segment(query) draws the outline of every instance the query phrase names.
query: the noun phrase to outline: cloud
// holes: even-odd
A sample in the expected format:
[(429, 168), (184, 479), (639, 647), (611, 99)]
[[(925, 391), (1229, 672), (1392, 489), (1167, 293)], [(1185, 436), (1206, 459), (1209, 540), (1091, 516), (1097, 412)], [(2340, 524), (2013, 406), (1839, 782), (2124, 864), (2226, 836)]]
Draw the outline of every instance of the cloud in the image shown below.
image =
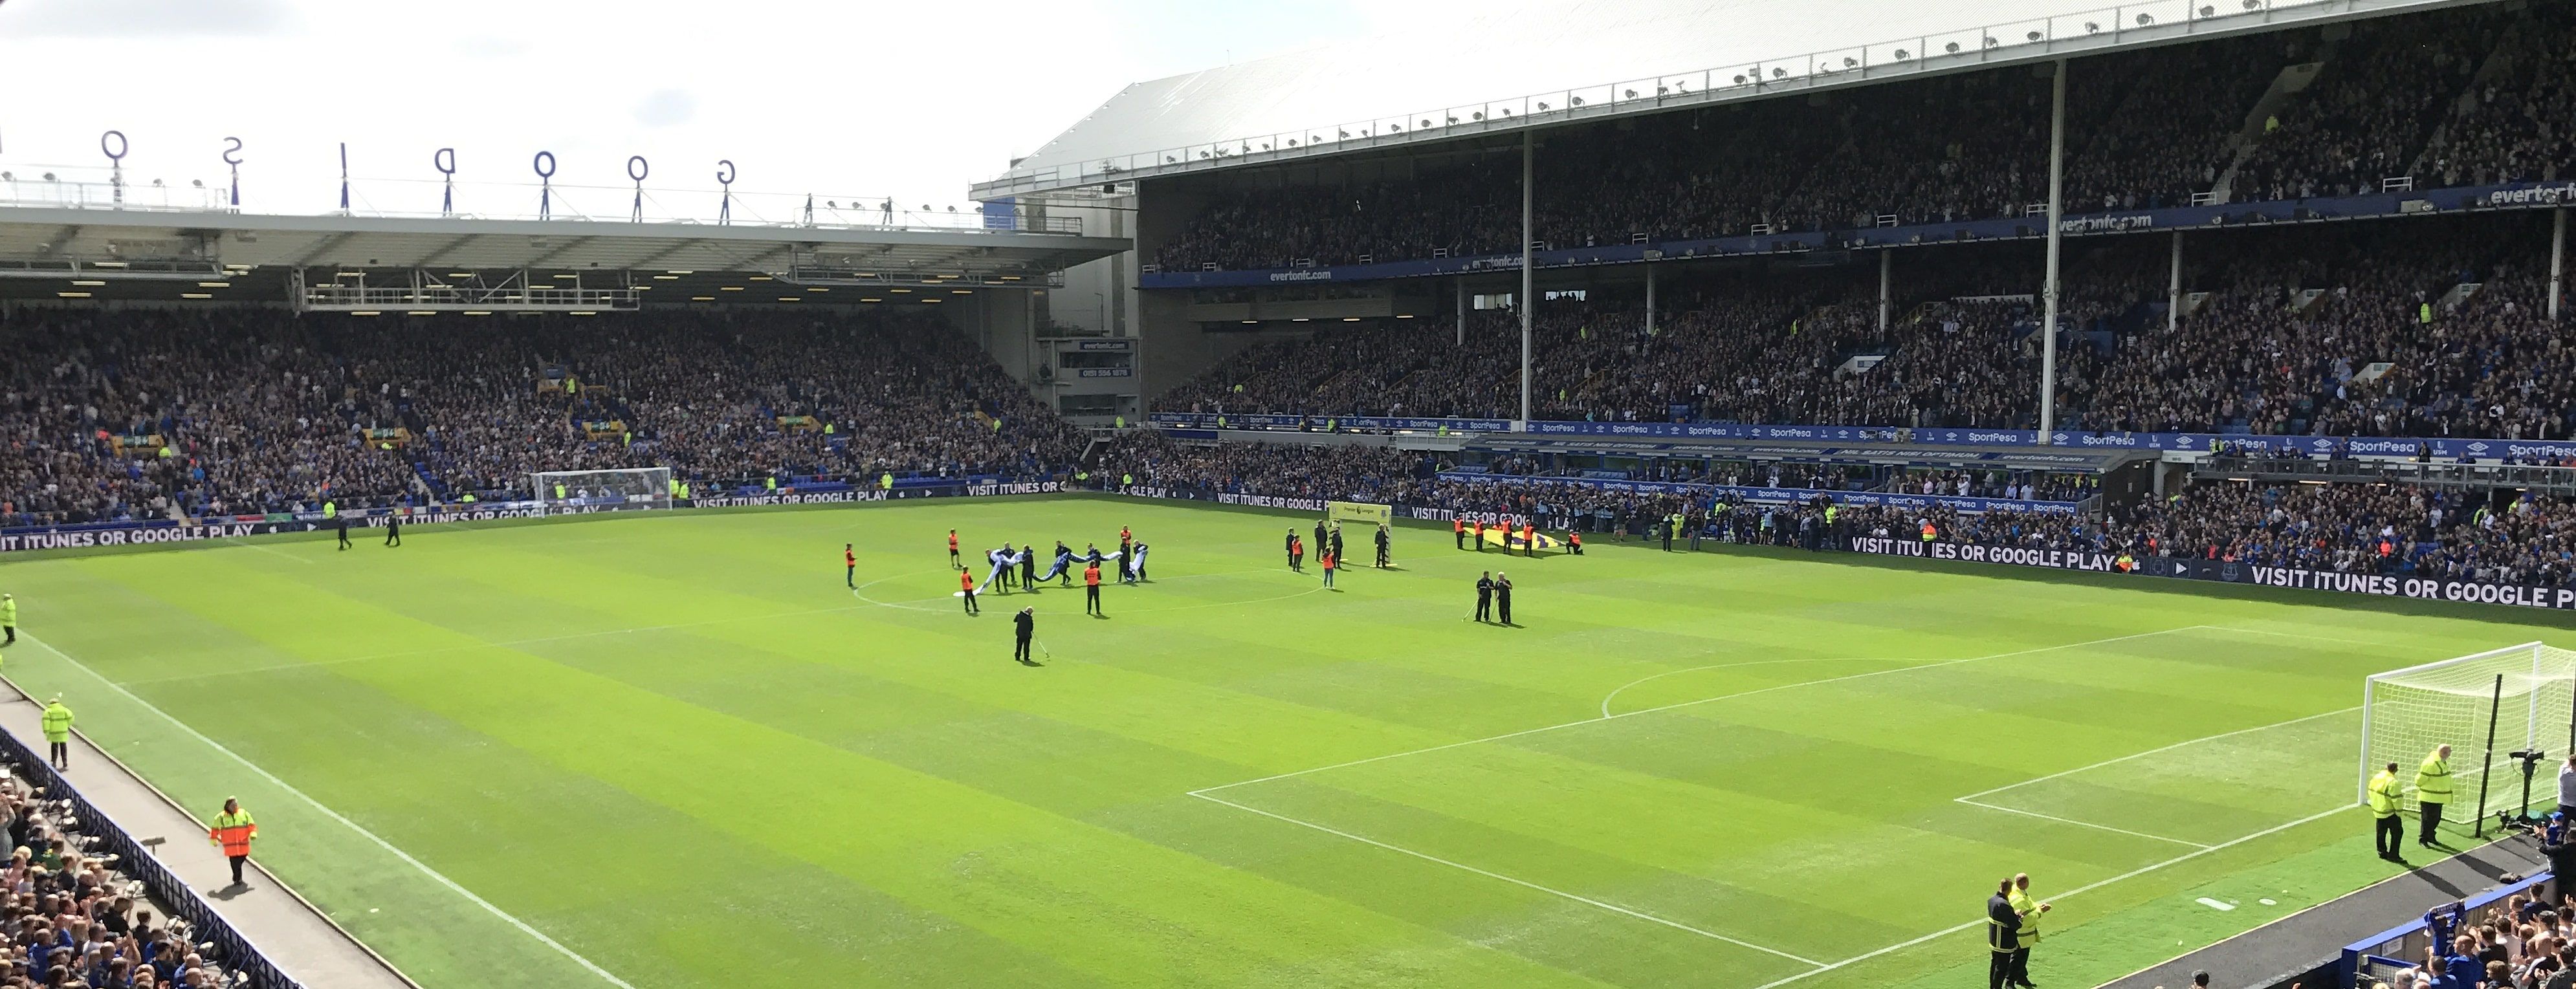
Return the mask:
[(648, 94), (637, 106), (634, 112), (635, 120), (643, 126), (656, 128), (675, 126), (688, 123), (695, 115), (695, 99), (690, 93), (675, 89), (661, 89)]
[(161, 38), (275, 36), (292, 32), (297, 27), (298, 12), (284, 0), (41, 0), (23, 0), (0, 7), (0, 29), (14, 37)]

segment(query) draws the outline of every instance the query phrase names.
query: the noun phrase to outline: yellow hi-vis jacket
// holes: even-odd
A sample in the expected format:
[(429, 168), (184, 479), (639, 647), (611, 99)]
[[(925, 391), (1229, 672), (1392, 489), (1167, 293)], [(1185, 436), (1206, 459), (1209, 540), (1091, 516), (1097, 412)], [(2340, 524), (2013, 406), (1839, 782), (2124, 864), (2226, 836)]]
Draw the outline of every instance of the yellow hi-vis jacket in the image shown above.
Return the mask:
[(2402, 787), (2393, 771), (2383, 770), (2371, 777), (2367, 787), (2369, 805), (2376, 818), (2395, 817), (2399, 812), (2399, 800), (2402, 795)]
[(2036, 901), (2029, 896), (2026, 890), (2017, 887), (2008, 895), (2008, 902), (2015, 912), (2022, 916), (2017, 932), (2022, 947), (2027, 947), (2040, 940), (2037, 925), (2040, 914)]
[(2450, 803), (2453, 793), (2452, 772), (2447, 761), (2436, 755), (2428, 755), (2419, 768), (2415, 786), (2419, 803), (2446, 805)]
[(218, 813), (209, 829), (210, 843), (220, 844), (225, 855), (229, 857), (248, 856), (258, 828), (247, 810), (232, 814)]

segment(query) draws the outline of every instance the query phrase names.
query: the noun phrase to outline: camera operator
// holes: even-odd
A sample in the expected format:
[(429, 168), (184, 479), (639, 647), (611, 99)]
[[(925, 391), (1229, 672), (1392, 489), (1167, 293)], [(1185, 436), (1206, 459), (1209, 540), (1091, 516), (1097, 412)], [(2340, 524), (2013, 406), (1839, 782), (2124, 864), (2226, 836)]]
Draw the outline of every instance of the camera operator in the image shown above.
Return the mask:
[(2546, 825), (2525, 825), (2524, 830), (2535, 839), (2540, 851), (2549, 859), (2552, 876), (2549, 894), (2542, 902), (2554, 907), (2565, 902), (2569, 892), (2571, 879), (2576, 879), (2576, 839), (2576, 835), (2568, 834), (2567, 824), (2571, 819), (2562, 816)]

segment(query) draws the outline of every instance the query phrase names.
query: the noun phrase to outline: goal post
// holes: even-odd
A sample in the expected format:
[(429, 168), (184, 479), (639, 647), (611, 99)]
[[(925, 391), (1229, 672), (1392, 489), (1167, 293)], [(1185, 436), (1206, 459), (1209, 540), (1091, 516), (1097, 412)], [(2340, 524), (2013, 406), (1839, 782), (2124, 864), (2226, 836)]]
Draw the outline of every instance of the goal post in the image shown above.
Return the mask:
[(670, 508), (673, 500), (672, 472), (667, 466), (600, 470), (534, 472), (530, 475), (535, 498), (548, 512), (635, 508)]
[[(2576, 652), (2535, 641), (2369, 676), (2365, 681), (2358, 800), (2367, 803), (2367, 781), (2388, 763), (2397, 763), (2399, 779), (2408, 789), (2400, 805), (2410, 813), (2420, 804), (2412, 790), (2416, 768), (2441, 744), (2453, 746), (2454, 803), (2445, 807), (2445, 821), (2472, 824), (2480, 833), (2490, 809), (2523, 813), (2520, 766), (2508, 753), (2539, 750), (2563, 758), (2576, 744)], [(2554, 773), (2550, 774), (2548, 802), (2555, 801)]]

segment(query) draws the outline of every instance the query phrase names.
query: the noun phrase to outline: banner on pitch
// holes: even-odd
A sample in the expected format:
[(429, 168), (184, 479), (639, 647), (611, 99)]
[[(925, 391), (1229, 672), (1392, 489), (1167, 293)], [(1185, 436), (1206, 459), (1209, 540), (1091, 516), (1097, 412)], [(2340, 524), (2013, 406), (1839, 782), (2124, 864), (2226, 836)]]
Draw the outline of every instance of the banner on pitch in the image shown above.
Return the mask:
[(1327, 505), (1327, 517), (1334, 522), (1354, 522), (1374, 527), (1390, 524), (1392, 517), (1391, 505), (1340, 501), (1329, 501)]

